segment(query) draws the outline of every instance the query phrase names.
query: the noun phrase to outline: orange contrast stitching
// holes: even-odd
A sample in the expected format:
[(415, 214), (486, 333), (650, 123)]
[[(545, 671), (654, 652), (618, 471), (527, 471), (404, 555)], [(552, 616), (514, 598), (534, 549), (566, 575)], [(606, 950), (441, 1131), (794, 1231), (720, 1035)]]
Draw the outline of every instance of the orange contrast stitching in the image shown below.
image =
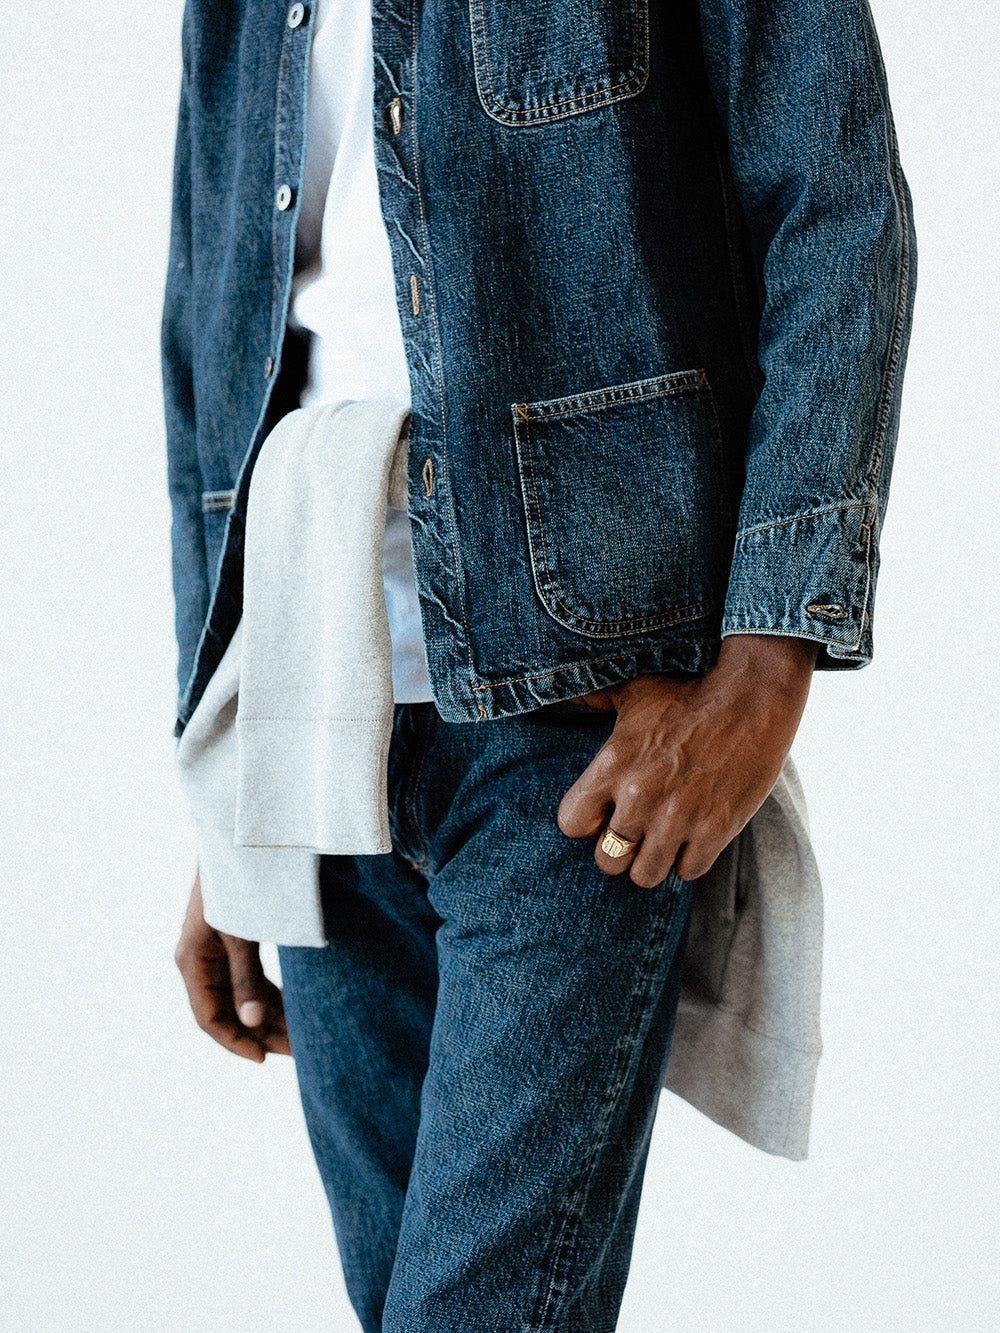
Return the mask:
[(740, 541), (749, 536), (775, 527), (782, 526), (831, 513), (841, 512), (857, 508), (866, 509), (870, 508), (870, 502), (852, 502), (851, 504), (839, 505), (816, 511), (812, 511), (785, 519), (757, 526), (738, 533), (735, 540)]
[[(551, 595), (551, 599), (578, 625), (604, 628), (606, 633), (612, 633), (625, 627), (636, 629), (651, 629), (688, 619), (698, 618), (705, 610), (709, 604), (703, 601), (674, 608), (657, 616), (636, 617), (614, 621), (590, 619), (572, 611), (552, 588), (545, 590)], [(538, 495), (530, 441), (530, 425), (525, 417), (525, 440), (535, 497), (536, 517), (541, 543), (542, 565), (550, 583), (554, 583), (554, 577), (548, 563), (541, 507)], [(543, 600), (548, 600), (547, 595), (538, 589)], [(529, 528), (529, 542), (532, 537)]]
[[(651, 397), (666, 396), (691, 388), (710, 387), (705, 370), (701, 369), (635, 382), (635, 387), (654, 386), (651, 392), (641, 393), (630, 392), (632, 385), (623, 385), (539, 403), (513, 405), (516, 415), (524, 421), (547, 419), (558, 416), (571, 415), (577, 412), (597, 410), (622, 403), (641, 401)], [(549, 407), (557, 407), (564, 403), (578, 404), (563, 411), (549, 411)], [(657, 388), (658, 384), (667, 387)]]
[[(487, 682), (473, 686), (473, 691), (491, 690), (531, 680), (545, 678), (562, 672), (628, 658), (635, 658), (635, 650), (596, 659), (589, 659), (559, 666), (550, 670), (495, 682)], [(714, 640), (700, 640), (698, 641), (685, 641), (668, 645), (670, 648), (708, 646), (715, 642)]]
[[(636, 64), (635, 71), (622, 81), (573, 98), (563, 99), (534, 107), (518, 109), (506, 106), (496, 95), (489, 63), (484, 0), (479, 0), (480, 20), (478, 40), (473, 40), (473, 57), (480, 91), (485, 92), (479, 73), (479, 67), (477, 46), (481, 43), (486, 70), (490, 101), (510, 120), (555, 119), (561, 116), (542, 116), (538, 114), (562, 106), (576, 106), (588, 103), (609, 104), (643, 88), (648, 77), (649, 58), (648, 4), (643, 6), (646, 20), (643, 31), (642, 60)], [(639, 0), (635, 0), (634, 11), (634, 30), (637, 38), (639, 33)], [(630, 90), (613, 98), (606, 95), (621, 88)], [(573, 113), (563, 112), (562, 117)], [(633, 89), (632, 84), (639, 85)]]
[[(794, 637), (800, 637), (838, 648), (854, 651), (858, 645), (843, 640), (821, 635), (812, 632), (796, 629)], [(778, 629), (773, 626), (758, 626), (748, 625), (725, 631), (721, 636), (722, 640), (734, 634), (768, 634), (778, 636), (787, 635), (788, 631), (784, 629)]]
[(898, 174), (899, 170), (898, 144), (891, 115), (887, 108), (887, 119), (890, 142), (890, 174), (901, 231), (900, 260), (897, 281), (893, 326), (890, 338), (890, 350), (883, 382), (882, 395), (877, 422), (874, 455), (868, 478), (869, 486), (873, 485), (881, 459), (885, 420), (892, 388), (894, 387), (899, 355), (899, 327), (904, 295), (908, 288), (909, 252), (909, 239), (902, 204), (902, 193), (899, 186)]
[(442, 483), (444, 487), (444, 499), (448, 520), (462, 621), (465, 633), (470, 684), (475, 680), (471, 649), (471, 638), (467, 622), (454, 529), (447, 469), (447, 433), (443, 395), (440, 342), (436, 314), (436, 306), (427, 239), (426, 222), (417, 159), (417, 149), (415, 136), (416, 114), (417, 61), (416, 50), (416, 0), (411, 0), (411, 54), (412, 76), (412, 107), (410, 119), (410, 134), (413, 157), (413, 173), (419, 208), (425, 265), (425, 277), (430, 303), (430, 315), (437, 352), (436, 376), (440, 403), (442, 436)]
[[(618, 620), (598, 620), (585, 617), (576, 612), (563, 601), (553, 587), (555, 580), (548, 561), (544, 527), (531, 446), (530, 421), (534, 418), (547, 420), (588, 410), (597, 410), (624, 402), (634, 402), (708, 385), (706, 371), (699, 369), (609, 388), (533, 404), (514, 404), (515, 420), (515, 439), (520, 443), (519, 421), (524, 421), (524, 441), (529, 464), (541, 550), (541, 563), (549, 584), (544, 592), (539, 588), (539, 594), (546, 603), (553, 602), (573, 621), (569, 628), (586, 627), (608, 635), (618, 632), (657, 628), (687, 620), (698, 618), (705, 613), (710, 603), (702, 601), (673, 608), (659, 615), (627, 618)], [(536, 411), (533, 418), (530, 409), (557, 407), (563, 403), (573, 403), (578, 405), (563, 411)], [(644, 394), (629, 392), (634, 387), (648, 387), (657, 385), (669, 386)], [(533, 547), (530, 524), (528, 538)]]

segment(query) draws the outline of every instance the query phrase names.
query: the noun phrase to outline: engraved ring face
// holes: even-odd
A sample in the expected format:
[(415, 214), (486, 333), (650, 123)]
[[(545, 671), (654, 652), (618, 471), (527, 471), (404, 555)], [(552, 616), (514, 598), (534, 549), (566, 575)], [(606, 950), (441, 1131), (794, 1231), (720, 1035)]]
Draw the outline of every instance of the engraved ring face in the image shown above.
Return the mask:
[(609, 826), (604, 835), (601, 845), (603, 851), (612, 858), (618, 858), (627, 854), (637, 843), (633, 840), (627, 839), (616, 833)]

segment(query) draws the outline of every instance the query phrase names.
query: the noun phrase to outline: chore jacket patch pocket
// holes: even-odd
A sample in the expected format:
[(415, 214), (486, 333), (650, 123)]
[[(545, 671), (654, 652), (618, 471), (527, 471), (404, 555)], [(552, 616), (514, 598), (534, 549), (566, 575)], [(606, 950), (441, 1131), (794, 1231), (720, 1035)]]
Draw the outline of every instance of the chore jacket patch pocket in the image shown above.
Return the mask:
[(535, 591), (551, 616), (569, 629), (591, 637), (612, 637), (642, 633), (709, 615), (722, 598), (728, 566), (726, 540), (731, 528), (722, 464), (720, 433), (706, 372), (696, 369), (551, 400), (512, 404), (513, 425)]
[(649, 25), (647, 0), (534, 0), (529, 8), (513, 0), (469, 0), (477, 90), (482, 107), (493, 119), (511, 126), (535, 125), (579, 114), (637, 94), (645, 86), (649, 69)]

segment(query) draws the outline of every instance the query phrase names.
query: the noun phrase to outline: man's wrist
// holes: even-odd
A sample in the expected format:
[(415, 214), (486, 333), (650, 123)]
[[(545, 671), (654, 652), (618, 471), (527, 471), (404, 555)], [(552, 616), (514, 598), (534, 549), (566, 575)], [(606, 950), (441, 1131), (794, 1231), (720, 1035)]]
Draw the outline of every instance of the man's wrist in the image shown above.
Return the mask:
[(759, 663), (766, 664), (769, 669), (794, 674), (800, 673), (811, 674), (815, 666), (820, 646), (818, 642), (803, 637), (787, 634), (766, 634), (749, 632), (728, 635), (722, 639), (718, 660), (719, 664), (749, 667)]
[(744, 677), (783, 693), (803, 694), (808, 691), (820, 647), (818, 642), (794, 635), (745, 633), (729, 635), (723, 638), (718, 658), (712, 674), (725, 679)]
[[(719, 682), (740, 678), (768, 686), (782, 694), (802, 695), (807, 692), (820, 646), (817, 642), (791, 635), (745, 633), (731, 635), (723, 638), (718, 659), (710, 674)], [(618, 708), (624, 698), (641, 694), (659, 679), (657, 673), (647, 673), (579, 697), (591, 707), (601, 709)]]

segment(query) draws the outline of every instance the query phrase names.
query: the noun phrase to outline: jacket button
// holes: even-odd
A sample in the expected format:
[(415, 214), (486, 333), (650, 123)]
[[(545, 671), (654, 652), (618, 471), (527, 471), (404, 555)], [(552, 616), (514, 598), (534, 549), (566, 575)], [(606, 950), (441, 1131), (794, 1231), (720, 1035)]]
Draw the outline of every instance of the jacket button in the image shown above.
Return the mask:
[(396, 97), (388, 104), (388, 112), (394, 134), (398, 135), (401, 132), (403, 120), (403, 110), (401, 98)]
[(305, 16), (305, 7), (300, 2), (292, 5), (288, 12), (287, 19), (287, 27), (294, 29), (301, 25)]
[(265, 378), (269, 378), (273, 372), (274, 364), (274, 358), (270, 355), (268, 355), (265, 360), (264, 367), (264, 374)]
[(282, 184), (277, 190), (275, 200), (276, 206), (279, 211), (286, 211), (289, 207), (292, 201), (292, 192), (290, 187), (286, 184)]

